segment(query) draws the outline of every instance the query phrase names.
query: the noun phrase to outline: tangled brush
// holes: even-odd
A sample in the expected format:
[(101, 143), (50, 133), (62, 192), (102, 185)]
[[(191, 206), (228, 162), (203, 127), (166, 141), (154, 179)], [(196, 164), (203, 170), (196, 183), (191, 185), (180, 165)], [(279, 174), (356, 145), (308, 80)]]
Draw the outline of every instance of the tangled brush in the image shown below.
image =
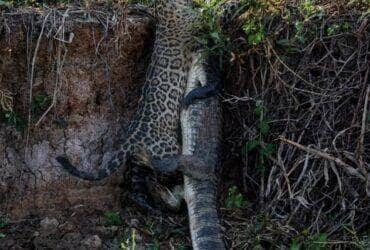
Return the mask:
[(309, 246), (314, 242), (365, 247), (369, 225), (370, 165), (369, 97), (370, 93), (370, 45), (369, 6), (364, 2), (358, 1), (334, 3), (307, 1), (271, 1), (272, 3), (249, 1), (247, 10), (240, 15), (239, 30), (230, 30), (232, 67), (227, 68), (226, 91), (224, 98), (226, 114), (226, 148), (233, 149), (225, 152), (225, 165), (233, 165), (224, 173), (244, 183), (238, 187), (243, 189), (250, 204), (238, 215), (225, 213), (225, 223), (230, 225), (227, 235), (234, 248), (253, 246)]

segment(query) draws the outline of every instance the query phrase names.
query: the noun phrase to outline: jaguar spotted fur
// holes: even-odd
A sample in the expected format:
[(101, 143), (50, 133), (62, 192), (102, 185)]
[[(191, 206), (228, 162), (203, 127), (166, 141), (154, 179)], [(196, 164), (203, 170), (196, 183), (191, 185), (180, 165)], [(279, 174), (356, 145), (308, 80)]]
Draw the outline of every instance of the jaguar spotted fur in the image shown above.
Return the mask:
[[(192, 0), (155, 0), (155, 6), (156, 32), (154, 46), (149, 67), (146, 74), (146, 78), (137, 110), (129, 125), (126, 138), (124, 142), (119, 149), (112, 153), (114, 155), (96, 172), (88, 172), (80, 170), (73, 165), (66, 156), (60, 156), (56, 158), (63, 168), (73, 175), (86, 180), (99, 180), (105, 178), (118, 169), (124, 167), (127, 160), (143, 165), (148, 164), (149, 159), (159, 159), (178, 154), (180, 150), (178, 130), (180, 118), (180, 112), (182, 105), (190, 68), (194, 63), (192, 48), (192, 42), (194, 31), (194, 25), (197, 21), (197, 17), (192, 9)], [(195, 99), (198, 96), (189, 96), (188, 100)], [(192, 101), (186, 101), (187, 105)]]

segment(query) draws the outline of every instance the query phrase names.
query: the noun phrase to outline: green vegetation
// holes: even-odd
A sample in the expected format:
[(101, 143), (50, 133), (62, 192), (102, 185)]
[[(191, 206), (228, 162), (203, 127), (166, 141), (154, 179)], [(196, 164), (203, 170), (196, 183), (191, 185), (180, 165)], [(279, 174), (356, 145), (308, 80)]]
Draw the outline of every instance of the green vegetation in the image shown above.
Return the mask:
[(160, 247), (160, 243), (158, 241), (154, 241), (154, 243), (150, 244), (149, 245), (147, 249), (148, 250), (160, 250), (161, 248)]
[(25, 118), (19, 113), (15, 111), (0, 111), (0, 121), (3, 121), (6, 125), (10, 126), (14, 126), (18, 131), (24, 131), (24, 130), (27, 126), (27, 122)]
[(124, 235), (123, 239), (121, 240), (120, 249), (125, 250), (136, 250), (136, 230), (134, 229), (132, 229), (130, 234), (128, 234)]
[[(13, 104), (13, 98), (10, 93), (6, 93), (0, 90), (0, 121), (4, 123), (8, 126), (13, 126), (20, 131), (24, 131), (27, 126), (27, 119), (21, 113), (14, 109)], [(33, 119), (40, 116), (50, 104), (51, 100), (46, 94), (38, 94), (35, 95), (31, 104), (31, 111), (33, 115)]]
[[(9, 219), (6, 217), (2, 216), (1, 218), (0, 216), (0, 230), (4, 228), (9, 225)], [(7, 237), (6, 236), (6, 234), (1, 232), (0, 233), (0, 239), (3, 238)]]
[(121, 217), (119, 213), (115, 212), (105, 212), (104, 215), (104, 217), (106, 221), (106, 225), (111, 226), (119, 226), (123, 224), (122, 218)]
[(255, 46), (260, 44), (264, 40), (266, 36), (262, 18), (267, 11), (276, 12), (275, 5), (280, 4), (280, 1), (257, 1), (251, 0), (253, 1), (246, 1), (246, 9), (249, 9), (246, 13), (247, 17), (245, 19), (244, 24), (242, 28), (245, 33), (247, 37), (248, 44), (251, 46)]
[(273, 156), (276, 151), (276, 145), (272, 143), (266, 143), (265, 140), (269, 136), (270, 128), (269, 124), (269, 120), (266, 115), (266, 108), (261, 101), (257, 101), (254, 111), (255, 116), (258, 121), (257, 126), (259, 132), (256, 138), (249, 140), (245, 145), (244, 154), (257, 153), (257, 158), (255, 162), (256, 169), (264, 176), (266, 171), (267, 162), (271, 156)]
[(229, 188), (227, 197), (225, 203), (225, 207), (228, 209), (233, 209), (237, 208), (240, 209), (245, 207), (247, 203), (247, 202), (236, 186), (233, 186)]
[(328, 235), (324, 233), (318, 233), (312, 236), (308, 236), (306, 231), (304, 236), (302, 236), (294, 238), (291, 244), (290, 249), (291, 250), (298, 250), (302, 249), (313, 250), (319, 250), (328, 249)]
[(42, 112), (49, 106), (51, 101), (49, 97), (45, 93), (41, 93), (34, 96), (31, 106), (32, 113), (37, 114), (41, 113)]
[(4, 217), (0, 217), (0, 229), (1, 229), (9, 225), (9, 219), (8, 218), (3, 216)]
[[(248, 7), (239, 18), (238, 31), (227, 33), (235, 64), (225, 75), (232, 76), (227, 78), (228, 82), (239, 83), (227, 88), (228, 94), (238, 96), (228, 104), (230, 113), (235, 112), (228, 120), (234, 122), (239, 129), (230, 131), (230, 139), (240, 134), (240, 140), (234, 144), (235, 150), (241, 150), (240, 158), (245, 164), (238, 169), (238, 173), (245, 173), (245, 186), (250, 204), (263, 204), (254, 212), (256, 217), (260, 215), (271, 218), (268, 225), (261, 223), (261, 231), (250, 227), (246, 235), (253, 231), (260, 241), (252, 242), (252, 236), (241, 239), (239, 232), (245, 232), (246, 224), (253, 222), (249, 219), (234, 236), (237, 242), (248, 242), (248, 247), (304, 249), (327, 249), (335, 247), (367, 249), (365, 241), (356, 235), (364, 235), (364, 227), (363, 220), (369, 216), (360, 209), (367, 209), (368, 205), (363, 184), (350, 184), (348, 174), (343, 172), (341, 168), (326, 160), (304, 150), (312, 147), (341, 159), (347, 159), (338, 152), (350, 150), (353, 154), (356, 150), (358, 137), (349, 133), (337, 141), (339, 132), (351, 127), (351, 118), (361, 124), (360, 118), (347, 111), (355, 112), (357, 102), (363, 103), (364, 90), (367, 86), (364, 82), (368, 56), (362, 50), (367, 51), (368, 37), (368, 26), (364, 27), (366, 22), (364, 16), (369, 16), (369, 1), (355, 1), (336, 3), (311, 0), (291, 1), (251, 1), (246, 1)], [(356, 214), (348, 227), (351, 231), (340, 227), (340, 222), (350, 216), (350, 212), (339, 210), (339, 203), (356, 198)], [(360, 199), (345, 190), (359, 190)], [(335, 216), (331, 219), (320, 210), (331, 211)], [(279, 138), (286, 138), (298, 144), (283, 143)], [(346, 102), (346, 112), (340, 109), (342, 102)], [(363, 40), (359, 41), (356, 35), (359, 29)], [(339, 93), (339, 87), (350, 92)], [(238, 193), (231, 188), (228, 193)], [(355, 85), (358, 91), (350, 91)], [(334, 110), (336, 115), (329, 118)], [(284, 239), (277, 243), (275, 239)], [(357, 164), (351, 164), (355, 169)], [(279, 218), (284, 218), (282, 224)]]
[(196, 42), (202, 45), (206, 48), (206, 54), (212, 56), (216, 56), (219, 61), (220, 68), (223, 69), (224, 62), (225, 58), (229, 58), (231, 53), (230, 40), (224, 33), (222, 29), (220, 21), (222, 15), (222, 11), (221, 4), (226, 1), (211, 0), (213, 1), (195, 0), (198, 5), (197, 11), (200, 17), (200, 22), (198, 23), (196, 29), (200, 30), (196, 37), (194, 37)]

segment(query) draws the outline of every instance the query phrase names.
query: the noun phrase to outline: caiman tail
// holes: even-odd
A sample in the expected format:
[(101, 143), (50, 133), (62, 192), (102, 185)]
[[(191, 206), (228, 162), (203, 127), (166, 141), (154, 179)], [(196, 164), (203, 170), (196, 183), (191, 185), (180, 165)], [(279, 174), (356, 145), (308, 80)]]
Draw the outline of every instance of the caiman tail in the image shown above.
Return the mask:
[(60, 163), (63, 168), (71, 174), (82, 179), (92, 181), (97, 181), (103, 179), (107, 177), (112, 173), (116, 171), (121, 167), (126, 167), (126, 162), (131, 152), (133, 147), (126, 143), (121, 146), (121, 148), (113, 153), (113, 155), (107, 163), (96, 172), (90, 172), (82, 171), (77, 168), (70, 162), (68, 158), (64, 156), (59, 156), (55, 159)]
[[(209, 176), (207, 180), (201, 180), (193, 178), (184, 175), (184, 194), (188, 209), (190, 227), (193, 249), (198, 250), (220, 250), (225, 249), (220, 223), (217, 210), (217, 182), (213, 177), (218, 175), (219, 160), (218, 156), (219, 152), (221, 132), (221, 113), (219, 101), (217, 97), (212, 97), (192, 105), (182, 114), (181, 121), (183, 136), (183, 154), (189, 155), (193, 155), (195, 159), (202, 158), (205, 164), (201, 169), (206, 169)], [(195, 163), (199, 166), (204, 164)]]
[(196, 250), (214, 250), (225, 249), (221, 228), (219, 222), (217, 210), (217, 189), (216, 184), (212, 181), (201, 181), (186, 177), (184, 177), (185, 199), (187, 204), (188, 210), (190, 229), (193, 247)]
[(179, 170), (184, 174), (184, 197), (187, 204), (190, 227), (193, 249), (198, 250), (221, 250), (225, 249), (220, 223), (217, 210), (217, 187), (218, 163), (219, 161), (218, 156), (220, 144), (221, 126), (221, 113), (219, 103), (217, 97), (212, 97), (190, 105), (187, 109), (182, 111), (181, 118), (182, 134), (183, 142), (182, 155), (178, 155), (158, 160), (153, 160), (150, 165), (156, 170), (162, 173), (170, 173)]

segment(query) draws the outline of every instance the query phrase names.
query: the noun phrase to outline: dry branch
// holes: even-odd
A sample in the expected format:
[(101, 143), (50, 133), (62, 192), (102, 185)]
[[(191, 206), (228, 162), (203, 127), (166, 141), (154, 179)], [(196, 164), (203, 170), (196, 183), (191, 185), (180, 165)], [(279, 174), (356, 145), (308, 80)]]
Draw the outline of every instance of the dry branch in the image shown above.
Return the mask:
[(316, 156), (322, 158), (329, 160), (334, 162), (345, 169), (350, 175), (353, 175), (359, 178), (364, 181), (367, 180), (365, 176), (359, 172), (359, 170), (354, 168), (342, 160), (327, 153), (323, 151), (311, 148), (308, 147), (282, 137), (278, 138), (285, 143), (289, 144)]

